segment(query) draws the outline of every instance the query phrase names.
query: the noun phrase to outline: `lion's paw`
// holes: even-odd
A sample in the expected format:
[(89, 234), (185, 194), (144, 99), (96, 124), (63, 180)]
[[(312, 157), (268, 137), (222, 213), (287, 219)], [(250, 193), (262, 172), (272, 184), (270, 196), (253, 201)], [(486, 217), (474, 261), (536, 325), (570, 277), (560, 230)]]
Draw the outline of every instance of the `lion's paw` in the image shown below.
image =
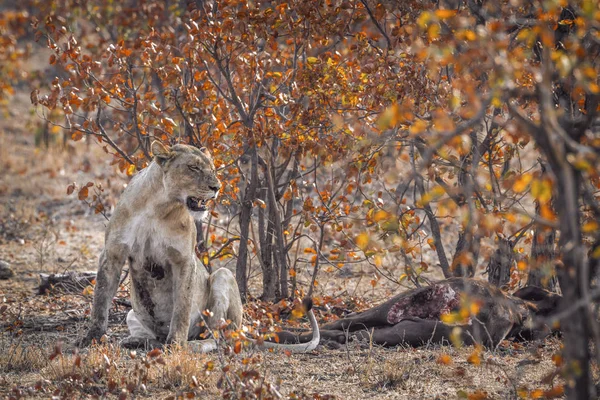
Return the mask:
[(125, 348), (132, 349), (139, 349), (150, 350), (156, 348), (162, 349), (163, 343), (155, 339), (138, 337), (133, 336), (129, 336), (120, 341), (120, 345)]

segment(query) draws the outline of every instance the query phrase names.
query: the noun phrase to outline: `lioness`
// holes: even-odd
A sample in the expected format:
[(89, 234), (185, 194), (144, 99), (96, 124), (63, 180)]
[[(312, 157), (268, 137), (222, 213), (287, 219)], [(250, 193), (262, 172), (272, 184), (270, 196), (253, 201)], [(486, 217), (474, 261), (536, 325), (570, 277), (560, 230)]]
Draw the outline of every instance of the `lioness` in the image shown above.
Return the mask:
[[(179, 144), (169, 148), (156, 141), (150, 146), (154, 156), (153, 162), (133, 178), (123, 193), (106, 230), (105, 247), (100, 257), (89, 332), (82, 341), (83, 346), (100, 337), (107, 331), (109, 307), (117, 289), (122, 268), (127, 260), (130, 266), (132, 310), (128, 313), (127, 324), (131, 335), (120, 343), (126, 347), (158, 347), (165, 343), (183, 343), (197, 338), (201, 332), (202, 312), (207, 309), (211, 312), (206, 322), (214, 329), (221, 320), (230, 320), (233, 327), (241, 327), (243, 308), (235, 278), (229, 270), (222, 268), (209, 275), (203, 266), (197, 265), (195, 253), (196, 229), (194, 218), (201, 218), (206, 211), (205, 201), (215, 198), (221, 187), (208, 149)], [(319, 342), (318, 329), (314, 316), (309, 309), (309, 317), (316, 334), (309, 343), (288, 345), (265, 342), (264, 347), (280, 347), (294, 351), (313, 350)], [(209, 351), (215, 348), (214, 340), (194, 342), (196, 351)]]

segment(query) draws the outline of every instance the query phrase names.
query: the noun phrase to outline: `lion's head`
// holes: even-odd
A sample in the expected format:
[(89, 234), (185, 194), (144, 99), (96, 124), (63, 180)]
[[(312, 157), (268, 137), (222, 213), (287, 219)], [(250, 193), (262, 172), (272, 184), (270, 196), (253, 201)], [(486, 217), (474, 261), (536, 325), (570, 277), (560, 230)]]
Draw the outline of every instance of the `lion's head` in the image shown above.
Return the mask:
[(222, 184), (217, 177), (212, 157), (206, 147), (198, 148), (182, 144), (178, 144), (171, 147), (166, 147), (158, 141), (154, 141), (151, 147), (155, 161), (161, 168), (164, 174), (163, 181), (169, 196), (185, 203), (191, 211), (206, 211), (205, 201), (216, 198)]

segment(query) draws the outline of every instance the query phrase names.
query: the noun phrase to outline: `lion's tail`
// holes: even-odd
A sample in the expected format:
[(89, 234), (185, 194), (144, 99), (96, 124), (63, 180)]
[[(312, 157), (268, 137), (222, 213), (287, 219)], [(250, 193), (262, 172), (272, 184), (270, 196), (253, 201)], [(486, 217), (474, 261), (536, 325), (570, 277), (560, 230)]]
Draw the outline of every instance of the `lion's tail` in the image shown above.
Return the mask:
[(297, 340), (298, 343), (279, 343), (266, 341), (257, 346), (261, 348), (270, 348), (295, 352), (306, 352), (314, 350), (320, 342), (320, 333), (318, 323), (312, 309), (313, 307), (313, 303), (312, 298), (306, 296), (303, 300), (303, 306), (307, 313), (310, 322), (312, 333), (312, 337), (310, 341), (301, 344), (298, 336)]

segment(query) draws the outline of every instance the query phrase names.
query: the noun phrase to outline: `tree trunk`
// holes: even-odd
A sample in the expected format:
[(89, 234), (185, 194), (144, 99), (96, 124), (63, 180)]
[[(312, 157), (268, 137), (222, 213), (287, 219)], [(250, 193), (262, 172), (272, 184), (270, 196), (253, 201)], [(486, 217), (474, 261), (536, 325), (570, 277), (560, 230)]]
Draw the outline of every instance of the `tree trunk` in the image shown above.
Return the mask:
[(474, 276), (479, 254), (480, 237), (477, 235), (471, 235), (463, 229), (459, 233), (459, 238), (456, 246), (456, 250), (453, 259), (451, 268), (453, 276), (472, 277)]
[(561, 309), (566, 315), (560, 322), (565, 344), (564, 352), (569, 379), (566, 388), (567, 399), (589, 399), (594, 393), (595, 389), (591, 378), (589, 337), (591, 337), (586, 320), (589, 316), (586, 311), (592, 305), (586, 304), (582, 307), (572, 307), (582, 300), (584, 291), (588, 289), (590, 277), (585, 264), (585, 252), (583, 247), (580, 226), (580, 214), (578, 202), (579, 196), (579, 183), (576, 177), (576, 173), (570, 163), (566, 162), (560, 166), (560, 170), (554, 172), (557, 176), (557, 207), (561, 229), (559, 245), (562, 256), (563, 265), (557, 272), (563, 296)]
[(267, 191), (268, 203), (270, 207), (270, 219), (273, 224), (273, 238), (274, 242), (273, 251), (273, 256), (275, 263), (278, 268), (276, 272), (277, 284), (279, 284), (277, 288), (278, 296), (285, 298), (289, 297), (289, 291), (287, 285), (288, 274), (287, 265), (286, 249), (283, 237), (283, 229), (279, 207), (279, 203), (276, 196), (276, 185), (273, 168), (274, 157), (267, 164), (266, 178), (267, 182)]
[[(555, 248), (556, 230), (552, 228), (548, 227), (537, 226), (534, 231), (529, 267), (527, 286), (538, 286), (554, 292), (557, 292), (557, 280), (554, 269), (556, 254)], [(539, 215), (537, 211), (540, 207), (536, 207), (536, 213)]]
[[(551, 291), (556, 292), (558, 282), (556, 276), (555, 267), (556, 249), (555, 251), (556, 229), (538, 224), (535, 228), (534, 232), (530, 258), (527, 285), (541, 287)], [(541, 167), (541, 179), (547, 177), (547, 166), (545, 162), (540, 159)], [(539, 201), (536, 201), (536, 216), (540, 216), (540, 206)], [(551, 199), (550, 204), (555, 203)]]
[(264, 234), (264, 241), (261, 240), (262, 279), (263, 283), (263, 292), (260, 298), (265, 301), (272, 301), (276, 299), (277, 295), (277, 283), (275, 267), (273, 264), (273, 238), (274, 226), (271, 214), (271, 210), (268, 210), (267, 215), (268, 215), (267, 228)]
[(238, 256), (236, 264), (236, 280), (241, 297), (245, 301), (248, 294), (247, 270), (248, 252), (248, 244), (253, 204), (256, 194), (256, 189), (258, 185), (258, 156), (255, 146), (250, 150), (251, 156), (251, 169), (249, 182), (245, 188), (241, 204), (241, 208), (239, 220), (240, 234), (240, 243), (238, 252)]
[(492, 284), (498, 287), (502, 287), (510, 282), (511, 268), (514, 262), (513, 248), (513, 244), (509, 239), (499, 238), (498, 247), (492, 256), (488, 264), (486, 272), (488, 273), (488, 281)]
[(477, 266), (480, 247), (480, 241), (481, 237), (476, 232), (477, 228), (476, 213), (476, 206), (474, 202), (474, 184), (472, 175), (472, 170), (478, 167), (482, 152), (487, 144), (487, 140), (480, 140), (475, 131), (471, 133), (472, 144), (470, 153), (461, 159), (461, 166), (458, 176), (458, 185), (461, 190), (461, 194), (454, 200), (459, 207), (467, 206), (469, 215), (467, 224), (461, 227), (455, 253), (452, 261), (451, 268), (453, 276), (473, 277)]
[(236, 280), (240, 294), (242, 299), (245, 300), (248, 294), (247, 269), (248, 248), (249, 232), (250, 222), (252, 210), (252, 201), (248, 200), (244, 200), (241, 205), (241, 210), (239, 219), (240, 235), (240, 243), (238, 252), (238, 256), (236, 264)]

